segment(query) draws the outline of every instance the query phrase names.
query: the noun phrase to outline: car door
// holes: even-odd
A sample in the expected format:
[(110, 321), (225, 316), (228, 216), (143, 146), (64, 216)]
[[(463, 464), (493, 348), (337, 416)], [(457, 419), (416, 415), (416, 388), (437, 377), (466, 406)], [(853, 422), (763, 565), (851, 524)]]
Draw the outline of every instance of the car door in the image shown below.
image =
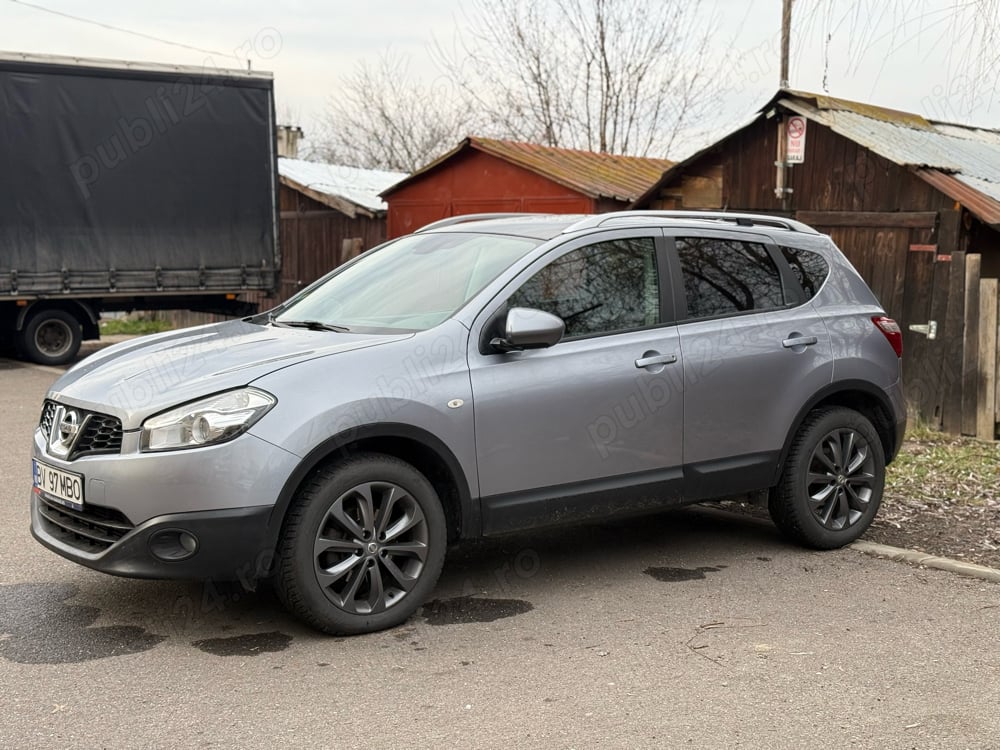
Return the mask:
[[(669, 291), (666, 251), (662, 231), (650, 229), (610, 231), (571, 241), (534, 262), (486, 307), (473, 326), (469, 356), (474, 405), (476, 442), (485, 534), (558, 521), (627, 511), (641, 504), (664, 502), (681, 479), (682, 415), (680, 356)], [(563, 339), (551, 348), (502, 353), (488, 347), (492, 328), (502, 327), (505, 311), (513, 306), (541, 309), (561, 317), (567, 326)]]
[(685, 493), (692, 499), (765, 488), (774, 481), (776, 466), (787, 435), (807, 397), (832, 381), (833, 365), (830, 337), (822, 318), (815, 312), (802, 287), (779, 250), (766, 236), (749, 233), (701, 230), (697, 232), (678, 232), (668, 239), (674, 271), (676, 312), (683, 371)]

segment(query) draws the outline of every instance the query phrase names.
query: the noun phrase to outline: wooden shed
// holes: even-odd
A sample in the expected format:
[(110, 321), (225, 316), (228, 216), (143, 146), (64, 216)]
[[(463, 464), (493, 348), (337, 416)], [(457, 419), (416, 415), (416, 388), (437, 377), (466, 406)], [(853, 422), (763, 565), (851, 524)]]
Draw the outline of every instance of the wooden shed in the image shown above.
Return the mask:
[(672, 163), (662, 159), (622, 156), (469, 136), (455, 148), (381, 193), (388, 204), (388, 234), (390, 238), (406, 234), (432, 221), (455, 215), (486, 212), (592, 213), (624, 209), (647, 190)]
[(280, 184), (279, 201), (280, 214), (281, 288), (265, 304), (276, 304), (337, 266), (386, 239), (386, 206), (379, 193), (408, 175), (404, 173), (362, 169), (280, 157), (278, 163)]
[(1000, 415), (997, 344), (997, 279), (1000, 263), (1000, 132), (927, 120), (922, 116), (805, 92), (782, 90), (747, 124), (671, 168), (633, 204), (633, 208), (672, 209), (708, 208), (775, 213), (795, 217), (830, 235), (868, 281), (888, 311), (904, 328), (904, 380), (908, 399), (920, 417), (951, 432), (994, 438)]

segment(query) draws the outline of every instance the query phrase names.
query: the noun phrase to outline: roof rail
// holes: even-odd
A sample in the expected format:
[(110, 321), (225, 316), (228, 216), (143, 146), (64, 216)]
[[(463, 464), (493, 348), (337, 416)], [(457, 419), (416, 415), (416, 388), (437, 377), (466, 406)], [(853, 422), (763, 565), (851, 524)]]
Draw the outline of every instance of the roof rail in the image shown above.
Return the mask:
[(498, 219), (542, 216), (547, 214), (521, 212), (514, 213), (488, 213), (466, 214), (448, 217), (432, 222), (417, 229), (414, 233), (419, 233), (462, 223), (481, 221), (494, 219)]
[(633, 210), (591, 215), (567, 227), (563, 233), (599, 227), (611, 221), (645, 217), (686, 220), (705, 220), (731, 223), (745, 227), (762, 226), (790, 231), (816, 234), (816, 230), (798, 221), (762, 214), (736, 213), (721, 211), (675, 211), (653, 210)]

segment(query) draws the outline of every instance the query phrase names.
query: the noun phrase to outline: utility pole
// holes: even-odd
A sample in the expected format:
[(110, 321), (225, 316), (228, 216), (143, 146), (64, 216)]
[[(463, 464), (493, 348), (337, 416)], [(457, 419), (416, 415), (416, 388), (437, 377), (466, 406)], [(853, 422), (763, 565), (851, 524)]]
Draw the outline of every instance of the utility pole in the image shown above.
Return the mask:
[[(789, 178), (788, 171), (790, 167), (787, 162), (787, 137), (785, 116), (782, 112), (777, 119), (777, 157), (775, 163), (776, 170), (775, 197), (780, 200), (782, 212), (788, 212), (790, 208), (792, 188), (788, 186)], [(780, 67), (780, 88), (786, 90), (789, 86), (789, 69), (791, 21), (793, 0), (782, 0), (781, 52)]]
[(783, 0), (782, 13), (781, 40), (780, 83), (781, 88), (788, 88), (789, 84), (789, 57), (791, 22), (793, 0)]

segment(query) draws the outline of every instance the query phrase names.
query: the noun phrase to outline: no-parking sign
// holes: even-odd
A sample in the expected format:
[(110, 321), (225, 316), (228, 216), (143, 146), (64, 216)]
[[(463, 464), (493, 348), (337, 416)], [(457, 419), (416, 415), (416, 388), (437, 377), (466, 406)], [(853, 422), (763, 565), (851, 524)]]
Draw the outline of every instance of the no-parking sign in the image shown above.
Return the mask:
[(786, 122), (786, 163), (804, 163), (807, 122), (805, 118), (800, 116), (791, 116)]

